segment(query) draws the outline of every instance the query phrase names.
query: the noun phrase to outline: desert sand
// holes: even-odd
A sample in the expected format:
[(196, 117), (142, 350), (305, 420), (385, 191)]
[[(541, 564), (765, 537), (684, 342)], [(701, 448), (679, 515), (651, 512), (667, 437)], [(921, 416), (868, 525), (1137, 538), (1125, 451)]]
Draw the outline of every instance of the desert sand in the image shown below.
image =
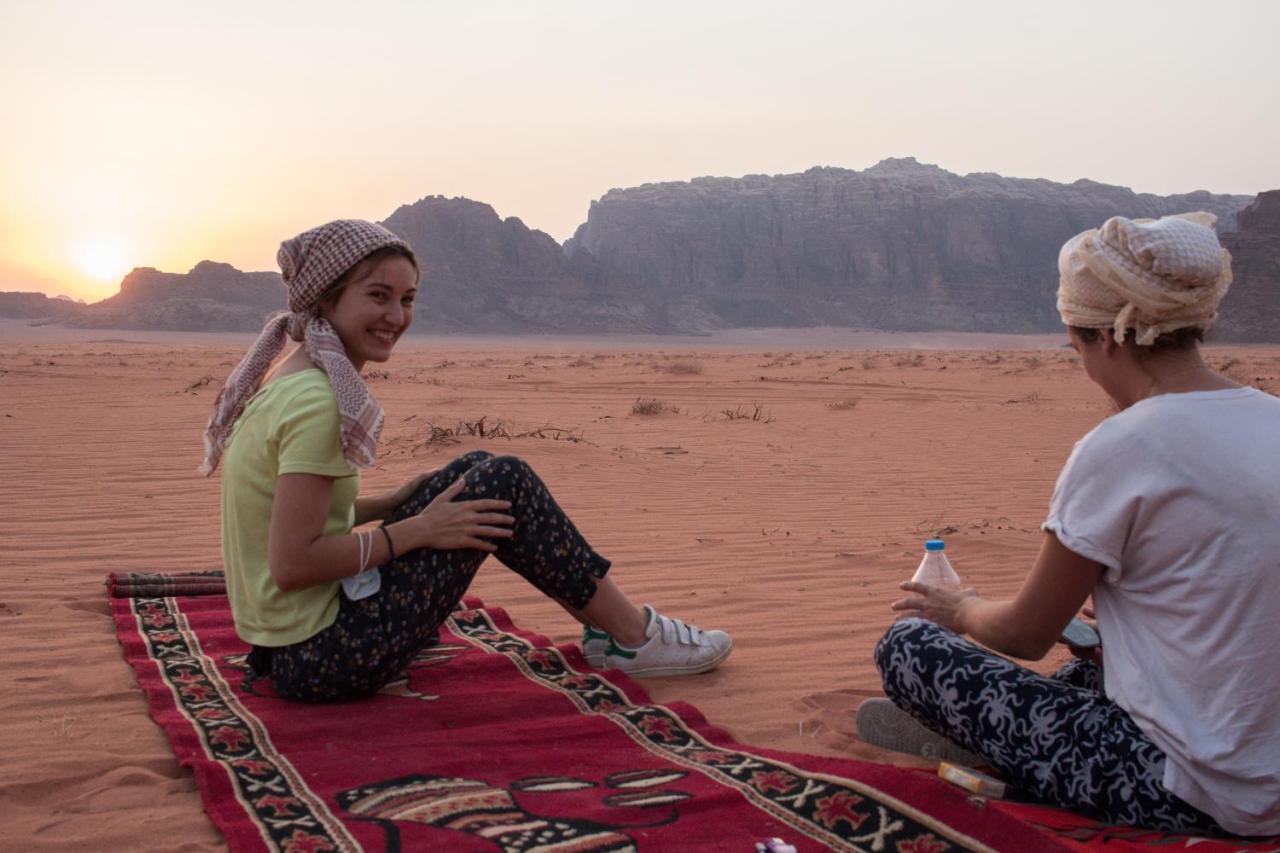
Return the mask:
[[(919, 560), (921, 540), (940, 534), (960, 575), (991, 597), (1011, 595), (1032, 562), (1053, 483), (1074, 442), (1113, 410), (1058, 337), (1027, 339), (772, 331), (697, 339), (407, 339), (391, 363), (369, 370), (369, 383), (388, 413), (379, 464), (365, 479), (366, 490), (382, 490), (471, 448), (518, 454), (533, 464), (594, 546), (614, 562), (615, 577), (636, 599), (735, 636), (735, 653), (722, 669), (706, 676), (646, 683), (655, 702), (687, 700), (747, 744), (802, 752), (911, 763), (857, 742), (850, 715), (861, 698), (880, 694), (870, 649), (894, 617), (888, 606)], [(178, 765), (120, 654), (101, 581), (109, 571), (185, 571), (219, 566), (218, 481), (197, 475), (203, 426), (217, 389), (249, 338), (43, 329), (0, 326), (0, 825), (12, 849), (218, 850), (225, 845), (204, 814), (193, 778)], [(579, 631), (564, 613), (494, 561), (484, 566), (473, 592), (559, 643), (575, 642)], [(1274, 394), (1280, 387), (1280, 348), (1210, 348), (1210, 361)], [(456, 437), (483, 418), (486, 429), (525, 437)], [(1032, 666), (1046, 672), (1066, 659), (1060, 648)], [(638, 400), (656, 400), (656, 414), (633, 414)]]

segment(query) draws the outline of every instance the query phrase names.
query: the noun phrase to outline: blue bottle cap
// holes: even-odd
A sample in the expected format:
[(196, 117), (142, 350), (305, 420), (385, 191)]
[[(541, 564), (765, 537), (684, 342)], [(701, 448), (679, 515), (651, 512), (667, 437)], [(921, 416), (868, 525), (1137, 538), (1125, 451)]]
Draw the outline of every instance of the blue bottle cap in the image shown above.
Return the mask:
[(944, 550), (945, 546), (944, 540), (940, 539), (931, 539), (925, 541), (925, 551), (940, 551)]

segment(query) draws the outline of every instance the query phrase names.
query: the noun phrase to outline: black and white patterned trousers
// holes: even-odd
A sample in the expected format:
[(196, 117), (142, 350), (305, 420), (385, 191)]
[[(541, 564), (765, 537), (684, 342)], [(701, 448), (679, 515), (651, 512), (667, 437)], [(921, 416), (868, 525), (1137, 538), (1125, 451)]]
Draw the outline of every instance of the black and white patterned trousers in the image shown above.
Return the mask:
[[(310, 638), (288, 646), (267, 649), (255, 646), (248, 663), (257, 673), (267, 675), (273, 688), (284, 697), (301, 701), (333, 701), (369, 695), (403, 673), (414, 656), (437, 637), (440, 626), (462, 598), (488, 553), (474, 549), (436, 550), (423, 548), (408, 552), (380, 567), (381, 587), (377, 594), (353, 602), (340, 592), (339, 610), (334, 623)], [(515, 518), (511, 539), (497, 539), (495, 557), (547, 595), (581, 610), (595, 593), (595, 579), (604, 577), (611, 564), (594, 552), (551, 495), (538, 475), (521, 459), (478, 451), (458, 457), (427, 480), (411, 498), (391, 513), (385, 523), (393, 523), (421, 512), (438, 494), (462, 476), (466, 484), (455, 500), (500, 499), (512, 502), (508, 513)]]
[(1074, 660), (1050, 679), (978, 647), (955, 633), (920, 617), (896, 621), (876, 646), (875, 657), (888, 698), (922, 724), (990, 761), (1019, 791), (1041, 802), (1066, 808), (1103, 822), (1194, 834), (1226, 834), (1215, 821), (1163, 788), (1165, 756), (1146, 736), (1128, 714), (1101, 694), (1098, 667)]

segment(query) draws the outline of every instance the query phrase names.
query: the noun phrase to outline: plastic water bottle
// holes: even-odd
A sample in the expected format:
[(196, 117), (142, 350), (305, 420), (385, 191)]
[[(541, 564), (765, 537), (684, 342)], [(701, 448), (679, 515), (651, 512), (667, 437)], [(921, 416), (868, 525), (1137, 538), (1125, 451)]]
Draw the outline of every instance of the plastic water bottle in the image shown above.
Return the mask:
[(936, 587), (957, 588), (961, 587), (961, 579), (951, 565), (945, 553), (945, 542), (940, 539), (931, 539), (924, 542), (925, 554), (911, 581), (926, 584)]

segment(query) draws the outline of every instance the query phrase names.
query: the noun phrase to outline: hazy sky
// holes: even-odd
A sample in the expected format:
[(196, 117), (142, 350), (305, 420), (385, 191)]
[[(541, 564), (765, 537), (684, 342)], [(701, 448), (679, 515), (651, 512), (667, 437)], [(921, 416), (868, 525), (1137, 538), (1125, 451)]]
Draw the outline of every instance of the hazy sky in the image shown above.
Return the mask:
[(136, 264), (183, 272), (205, 257), (249, 269), (272, 269), (279, 240), (334, 217), (380, 218), (428, 194), (466, 195), (564, 240), (586, 216), (588, 204), (611, 188), (698, 176), (796, 172), (818, 164), (862, 169), (888, 156), (913, 156), (959, 173), (982, 171), (1066, 181), (1084, 177), (1162, 194), (1200, 189), (1246, 194), (1280, 186), (1280, 1), (1006, 2), (611, 2), (227, 2), (209, 3), (0, 0), (0, 290), (41, 290), (97, 300), (116, 291), (121, 274)]

